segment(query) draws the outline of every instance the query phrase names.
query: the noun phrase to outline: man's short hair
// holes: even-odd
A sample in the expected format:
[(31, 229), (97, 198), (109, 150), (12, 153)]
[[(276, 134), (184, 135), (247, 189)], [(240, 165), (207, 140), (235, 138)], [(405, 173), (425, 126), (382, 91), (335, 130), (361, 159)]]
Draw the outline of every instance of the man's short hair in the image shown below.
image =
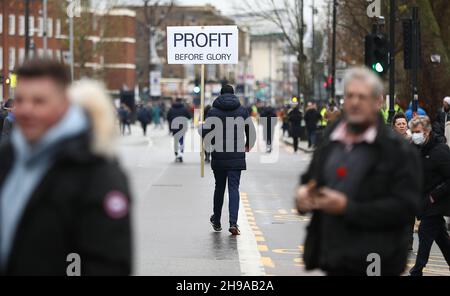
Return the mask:
[(60, 62), (52, 59), (47, 59), (38, 58), (34, 59), (31, 59), (25, 62), (16, 68), (14, 72), (16, 73), (18, 79), (23, 78), (31, 79), (36, 78), (42, 78), (47, 77), (51, 79), (60, 85), (64, 88), (68, 87), (71, 82), (71, 76), (67, 66)]
[(344, 89), (346, 93), (349, 83), (355, 80), (359, 80), (367, 82), (371, 86), (372, 90), (372, 94), (374, 98), (378, 98), (383, 95), (384, 87), (383, 83), (380, 77), (366, 67), (357, 67), (349, 69), (345, 74), (344, 79)]
[(221, 95), (228, 94), (234, 94), (234, 88), (230, 85), (224, 85), (221, 90)]

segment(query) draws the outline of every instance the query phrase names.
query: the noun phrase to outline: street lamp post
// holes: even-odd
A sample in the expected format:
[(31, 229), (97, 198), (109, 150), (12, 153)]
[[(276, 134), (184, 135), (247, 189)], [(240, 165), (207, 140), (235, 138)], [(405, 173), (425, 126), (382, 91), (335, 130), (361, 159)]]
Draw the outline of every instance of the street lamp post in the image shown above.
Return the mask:
[(74, 79), (74, 23), (73, 16), (69, 16), (69, 38), (70, 56), (70, 65), (71, 77), (73, 81)]
[(30, 45), (30, 28), (29, 24), (30, 10), (30, 0), (25, 0), (25, 58), (27, 61), (29, 57)]
[(332, 76), (331, 93), (332, 100), (335, 101), (336, 83), (335, 85), (336, 77), (336, 41), (337, 13), (337, 0), (333, 0), (333, 21), (332, 19), (333, 25), (332, 48), (332, 57), (331, 74)]
[(313, 96), (315, 100), (317, 99), (316, 96), (316, 85), (315, 62), (316, 64), (315, 55), (315, 2), (316, 1), (312, 0), (312, 65), (311, 63), (312, 76)]
[(43, 0), (43, 42), (44, 54), (47, 55), (48, 46), (47, 29), (48, 8), (48, 0)]
[(389, 66), (389, 99), (390, 97), (389, 104), (389, 117), (388, 122), (391, 123), (393, 118), (395, 114), (395, 35), (396, 13), (396, 0), (390, 0), (390, 35)]

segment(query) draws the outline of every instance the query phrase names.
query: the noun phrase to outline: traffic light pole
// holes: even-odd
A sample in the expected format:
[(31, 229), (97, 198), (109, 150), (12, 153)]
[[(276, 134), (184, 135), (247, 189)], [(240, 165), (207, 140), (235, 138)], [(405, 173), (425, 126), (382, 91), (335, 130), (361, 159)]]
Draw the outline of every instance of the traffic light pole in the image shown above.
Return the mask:
[(413, 99), (412, 110), (414, 115), (417, 114), (418, 106), (418, 70), (420, 61), (419, 52), (420, 46), (419, 31), (420, 33), (419, 26), (419, 14), (418, 7), (412, 7), (412, 36), (413, 40), (412, 55), (412, 68), (411, 75), (412, 93)]
[(396, 0), (390, 0), (390, 39), (389, 62), (389, 99), (390, 97), (389, 104), (389, 113), (388, 122), (391, 123), (393, 118), (395, 114), (395, 36), (396, 14)]
[(333, 21), (332, 19), (333, 25), (332, 48), (332, 58), (331, 73), (332, 77), (331, 94), (333, 101), (335, 101), (335, 94), (336, 86), (335, 82), (336, 74), (336, 41), (337, 13), (337, 0), (333, 0)]
[(25, 58), (27, 61), (29, 57), (30, 45), (30, 28), (29, 24), (30, 10), (30, 0), (25, 0), (25, 25)]

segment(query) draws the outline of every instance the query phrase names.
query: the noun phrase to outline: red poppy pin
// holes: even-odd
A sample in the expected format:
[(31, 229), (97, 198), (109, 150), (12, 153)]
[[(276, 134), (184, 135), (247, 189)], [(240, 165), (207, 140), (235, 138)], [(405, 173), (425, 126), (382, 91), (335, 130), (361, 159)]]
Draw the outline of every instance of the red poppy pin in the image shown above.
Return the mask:
[(346, 177), (347, 173), (347, 168), (343, 167), (339, 167), (336, 169), (336, 173), (339, 179), (340, 177), (341, 179), (345, 177)]

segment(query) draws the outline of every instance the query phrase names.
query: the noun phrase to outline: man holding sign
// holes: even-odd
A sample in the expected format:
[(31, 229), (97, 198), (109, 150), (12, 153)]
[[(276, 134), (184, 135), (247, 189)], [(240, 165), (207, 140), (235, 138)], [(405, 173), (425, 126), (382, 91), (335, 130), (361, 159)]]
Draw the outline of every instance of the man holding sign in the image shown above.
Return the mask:
[(215, 179), (214, 204), (214, 214), (211, 216), (210, 221), (215, 231), (221, 231), (221, 214), (224, 201), (224, 197), (225, 189), (228, 182), (230, 234), (239, 235), (240, 231), (237, 224), (240, 198), (239, 188), (240, 184), (241, 172), (246, 169), (246, 157), (245, 153), (250, 151), (255, 142), (256, 137), (255, 128), (252, 122), (247, 109), (243, 106), (235, 95), (233, 87), (229, 85), (225, 85), (221, 90), (221, 94), (214, 102), (212, 107), (206, 116), (206, 121), (202, 127), (202, 135), (206, 142), (212, 149), (212, 161), (211, 166), (213, 170)]
[[(242, 106), (234, 93), (234, 88), (228, 85), (223, 87), (221, 94), (216, 100), (207, 115), (209, 120), (204, 125), (204, 98), (205, 64), (238, 64), (238, 30), (237, 26), (182, 26), (178, 27), (167, 27), (167, 58), (168, 64), (201, 64), (201, 81), (200, 130), (205, 138), (205, 145), (212, 148), (212, 165), (216, 182), (214, 198), (214, 214), (210, 220), (215, 231), (221, 231), (220, 217), (224, 199), (224, 192), (228, 180), (230, 204), (230, 226), (229, 231), (234, 235), (240, 235), (237, 221), (239, 206), (239, 187), (241, 171), (246, 169), (245, 154), (250, 148), (250, 127), (254, 127), (249, 117), (247, 109)], [(201, 176), (204, 177), (204, 152), (202, 139), (201, 150)]]

